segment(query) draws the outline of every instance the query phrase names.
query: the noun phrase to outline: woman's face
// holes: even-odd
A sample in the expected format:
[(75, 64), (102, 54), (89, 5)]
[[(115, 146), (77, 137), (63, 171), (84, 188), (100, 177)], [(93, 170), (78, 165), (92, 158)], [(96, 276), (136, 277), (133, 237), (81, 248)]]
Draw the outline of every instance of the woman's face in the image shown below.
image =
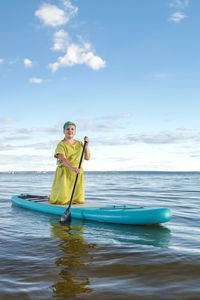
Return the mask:
[(74, 137), (76, 132), (75, 126), (71, 125), (70, 125), (64, 130), (65, 136), (66, 138), (70, 139)]

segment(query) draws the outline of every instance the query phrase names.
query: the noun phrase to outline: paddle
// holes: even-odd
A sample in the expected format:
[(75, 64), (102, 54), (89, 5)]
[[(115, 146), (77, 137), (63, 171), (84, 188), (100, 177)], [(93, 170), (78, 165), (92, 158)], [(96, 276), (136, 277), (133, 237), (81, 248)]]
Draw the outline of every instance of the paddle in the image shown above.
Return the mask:
[[(64, 224), (69, 225), (71, 222), (71, 207), (74, 194), (76, 187), (79, 174), (77, 174), (76, 177), (73, 189), (71, 196), (71, 197), (68, 208), (67, 208), (62, 216), (61, 215), (60, 223), (64, 225)], [(86, 146), (87, 142), (86, 140), (84, 143), (84, 145), (81, 156), (79, 164), (79, 167), (78, 167), (80, 170), (82, 162), (85, 151)]]

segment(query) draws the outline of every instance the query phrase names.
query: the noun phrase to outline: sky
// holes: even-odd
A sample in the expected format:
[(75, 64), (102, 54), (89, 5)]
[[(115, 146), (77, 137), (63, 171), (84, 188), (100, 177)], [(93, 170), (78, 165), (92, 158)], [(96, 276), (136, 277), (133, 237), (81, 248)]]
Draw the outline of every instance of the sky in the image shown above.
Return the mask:
[(0, 0), (0, 171), (55, 171), (56, 162), (53, 156), (57, 144), (63, 137), (63, 124), (67, 121), (74, 121), (77, 125), (76, 139), (81, 140), (86, 136), (90, 137), (91, 160), (84, 163), (84, 170), (89, 171), (126, 171), (200, 171), (200, 151), (199, 147), (200, 135), (200, 83), (200, 41), (199, 36), (200, 20), (199, 16), (200, 1), (195, 0), (47, 0)]

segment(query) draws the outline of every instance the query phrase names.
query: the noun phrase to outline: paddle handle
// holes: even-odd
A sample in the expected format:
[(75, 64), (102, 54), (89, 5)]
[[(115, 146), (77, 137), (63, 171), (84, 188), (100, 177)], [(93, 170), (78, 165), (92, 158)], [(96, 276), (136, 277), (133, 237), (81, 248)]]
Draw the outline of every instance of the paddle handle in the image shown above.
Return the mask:
[[(68, 208), (68, 210), (70, 209), (74, 195), (76, 187), (79, 174), (77, 174), (76, 177), (73, 189), (71, 196), (70, 201)], [(79, 168), (80, 170), (82, 162), (85, 151), (86, 145), (87, 145), (87, 141), (85, 141), (84, 144), (80, 160), (79, 165), (78, 169)]]

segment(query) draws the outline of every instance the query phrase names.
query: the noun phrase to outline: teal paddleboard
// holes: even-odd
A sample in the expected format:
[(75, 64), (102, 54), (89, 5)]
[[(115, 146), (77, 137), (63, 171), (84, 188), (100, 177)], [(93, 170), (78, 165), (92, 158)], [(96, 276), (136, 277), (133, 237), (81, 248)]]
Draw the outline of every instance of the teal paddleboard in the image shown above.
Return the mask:
[[(167, 222), (172, 218), (172, 213), (170, 209), (166, 208), (151, 208), (135, 206), (127, 205), (110, 205), (94, 203), (90, 203), (80, 204), (72, 204), (71, 209), (71, 216), (72, 218), (88, 220), (101, 222), (122, 224), (137, 225), (146, 225), (157, 224)], [(34, 210), (42, 213), (46, 213), (59, 216), (62, 216), (68, 206), (69, 205), (53, 205), (49, 203), (47, 196), (26, 195), (22, 194), (20, 195), (13, 196), (11, 200), (13, 204), (30, 210)]]

